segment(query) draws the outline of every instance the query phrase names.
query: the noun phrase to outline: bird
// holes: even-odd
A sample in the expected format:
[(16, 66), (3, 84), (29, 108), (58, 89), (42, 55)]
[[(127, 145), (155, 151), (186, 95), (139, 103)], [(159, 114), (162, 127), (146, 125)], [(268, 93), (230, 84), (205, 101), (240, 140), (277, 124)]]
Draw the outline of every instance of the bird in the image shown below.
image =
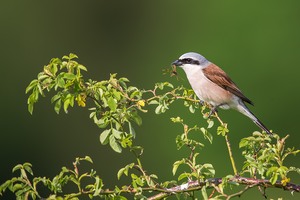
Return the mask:
[(205, 102), (211, 105), (211, 110), (209, 116), (213, 113), (217, 112), (217, 108), (226, 109), (234, 109), (238, 111), (248, 117), (259, 127), (268, 134), (272, 136), (272, 132), (250, 111), (246, 104), (254, 105), (252, 101), (244, 95), (238, 87), (226, 73), (219, 67), (205, 58), (205, 57), (197, 53), (193, 52), (189, 52), (182, 55), (176, 60), (172, 64), (172, 66), (179, 67), (183, 69), (192, 88), (197, 96), (200, 100), (200, 102)]

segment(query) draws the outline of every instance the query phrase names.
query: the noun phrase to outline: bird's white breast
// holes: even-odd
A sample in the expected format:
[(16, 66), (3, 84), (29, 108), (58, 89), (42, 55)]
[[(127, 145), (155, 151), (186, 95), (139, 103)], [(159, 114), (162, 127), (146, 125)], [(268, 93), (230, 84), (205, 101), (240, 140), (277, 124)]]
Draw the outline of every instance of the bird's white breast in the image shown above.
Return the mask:
[(202, 69), (206, 67), (201, 66), (189, 65), (186, 65), (182, 66), (186, 74), (192, 88), (199, 99), (204, 101), (214, 106), (217, 106), (222, 105), (221, 107), (225, 109), (229, 108), (232, 101), (233, 95), (216, 84), (214, 83), (206, 77), (202, 70)]

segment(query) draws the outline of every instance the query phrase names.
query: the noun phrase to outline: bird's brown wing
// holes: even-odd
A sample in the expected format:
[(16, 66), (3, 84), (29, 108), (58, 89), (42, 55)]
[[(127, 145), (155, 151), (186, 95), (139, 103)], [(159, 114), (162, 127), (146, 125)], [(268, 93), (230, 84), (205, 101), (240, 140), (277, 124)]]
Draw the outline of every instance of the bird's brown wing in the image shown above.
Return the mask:
[(249, 103), (249, 104), (253, 105), (253, 102), (245, 96), (232, 80), (227, 75), (223, 70), (214, 64), (211, 64), (202, 70), (204, 74), (208, 79), (222, 88), (232, 93), (240, 98), (245, 102)]

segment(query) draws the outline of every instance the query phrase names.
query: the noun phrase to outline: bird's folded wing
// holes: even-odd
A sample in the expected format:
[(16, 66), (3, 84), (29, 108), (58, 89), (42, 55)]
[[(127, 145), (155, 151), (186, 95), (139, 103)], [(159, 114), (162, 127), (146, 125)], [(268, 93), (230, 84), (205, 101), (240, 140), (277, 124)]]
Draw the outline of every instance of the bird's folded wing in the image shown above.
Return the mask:
[(250, 99), (246, 97), (236, 85), (227, 75), (223, 70), (214, 64), (211, 64), (202, 70), (204, 74), (208, 79), (222, 88), (232, 93), (240, 98), (245, 102), (249, 103), (249, 104), (253, 105), (253, 103)]

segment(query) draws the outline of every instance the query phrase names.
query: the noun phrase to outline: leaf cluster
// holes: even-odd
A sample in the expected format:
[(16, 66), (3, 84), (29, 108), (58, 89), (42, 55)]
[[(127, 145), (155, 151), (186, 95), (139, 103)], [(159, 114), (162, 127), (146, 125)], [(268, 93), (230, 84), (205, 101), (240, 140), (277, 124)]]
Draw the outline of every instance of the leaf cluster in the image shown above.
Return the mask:
[(275, 134), (273, 139), (268, 135), (262, 134), (258, 132), (254, 132), (252, 136), (242, 139), (239, 144), (240, 149), (241, 148), (245, 150), (242, 153), (245, 159), (244, 165), (242, 169), (242, 174), (247, 173), (252, 177), (258, 177), (263, 179), (270, 178), (271, 183), (274, 185), (279, 178), (283, 185), (285, 185), (290, 182), (290, 178), (288, 177), (288, 173), (292, 171), (300, 172), (300, 168), (290, 167), (286, 166), (284, 160), (289, 156), (299, 154), (300, 150), (296, 150), (293, 148), (285, 148), (286, 139), (289, 137), (288, 135), (282, 138)]

